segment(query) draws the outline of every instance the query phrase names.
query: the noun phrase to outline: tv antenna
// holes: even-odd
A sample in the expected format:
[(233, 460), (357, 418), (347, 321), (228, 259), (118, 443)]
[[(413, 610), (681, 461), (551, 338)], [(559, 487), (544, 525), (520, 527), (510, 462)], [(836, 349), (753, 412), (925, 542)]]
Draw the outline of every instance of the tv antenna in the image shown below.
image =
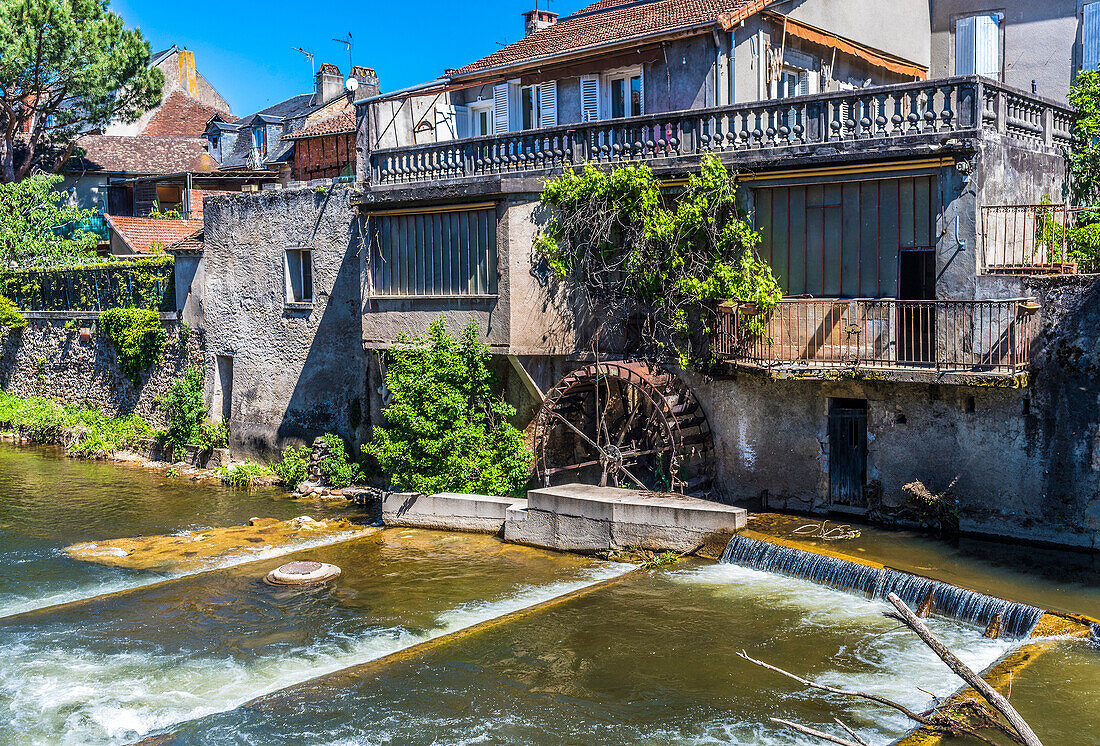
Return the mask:
[(312, 77), (316, 77), (316, 71), (314, 55), (312, 52), (300, 47), (292, 47), (292, 51), (296, 51), (301, 53), (307, 57), (311, 65)]
[(346, 34), (346, 38), (333, 38), (332, 41), (346, 46), (349, 58), (349, 75), (352, 65), (352, 35), (350, 31)]

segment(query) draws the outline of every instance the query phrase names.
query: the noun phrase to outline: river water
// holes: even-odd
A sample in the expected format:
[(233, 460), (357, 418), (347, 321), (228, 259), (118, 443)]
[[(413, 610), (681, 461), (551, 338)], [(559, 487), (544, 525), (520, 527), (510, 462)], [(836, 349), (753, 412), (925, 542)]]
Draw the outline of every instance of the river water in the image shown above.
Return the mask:
[[(665, 569), (628, 573), (627, 566), (503, 544), (492, 537), (402, 529), (183, 577), (115, 570), (69, 560), (57, 550), (72, 542), (242, 523), (251, 517), (317, 516), (339, 509), (289, 500), (274, 490), (239, 492), (189, 482), (138, 467), (78, 462), (47, 451), (0, 446), (0, 621), (0, 744), (125, 744), (158, 733), (179, 744), (441, 744), (463, 743), (800, 744), (809, 742), (768, 721), (776, 716), (828, 729), (837, 715), (878, 745), (905, 733), (905, 720), (877, 708), (810, 691), (736, 657), (739, 650), (828, 684), (871, 689), (919, 708), (958, 687), (950, 672), (908, 632), (883, 616), (883, 604), (777, 575), (693, 560)], [(1100, 743), (1096, 696), (1100, 689), (1100, 651), (1077, 643), (1061, 645), (1018, 676), (1011, 697), (1049, 743)], [(334, 562), (345, 571), (335, 584), (307, 590), (269, 587), (258, 579), (290, 557)], [(1017, 643), (982, 639), (980, 630), (932, 619), (933, 628), (974, 667), (984, 668)], [(619, 579), (562, 603), (495, 626), (476, 625), (610, 578)], [(470, 627), (473, 633), (358, 672), (331, 674)], [(1033, 593), (1056, 584), (1021, 569)], [(1088, 599), (1091, 578), (1077, 577), (1073, 593)], [(279, 690), (325, 675), (313, 685), (273, 697)], [(1051, 708), (1050, 687), (1059, 687), (1058, 706)], [(922, 553), (936, 555), (933, 545), (919, 539)], [(946, 548), (953, 567), (967, 562)], [(973, 574), (990, 572), (975, 559)]]

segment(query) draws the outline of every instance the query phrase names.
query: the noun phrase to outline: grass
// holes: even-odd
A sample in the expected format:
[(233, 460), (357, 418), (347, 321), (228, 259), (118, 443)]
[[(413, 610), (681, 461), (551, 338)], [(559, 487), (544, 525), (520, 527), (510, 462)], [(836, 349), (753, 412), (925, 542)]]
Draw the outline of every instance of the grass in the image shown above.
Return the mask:
[(250, 461), (246, 461), (227, 467), (218, 467), (214, 471), (226, 485), (237, 489), (251, 489), (259, 484), (263, 478), (273, 474), (269, 466)]
[(86, 458), (104, 458), (142, 438), (154, 437), (155, 431), (138, 415), (111, 417), (97, 410), (64, 404), (41, 397), (19, 397), (0, 391), (0, 422), (34, 443), (64, 445), (70, 454)]

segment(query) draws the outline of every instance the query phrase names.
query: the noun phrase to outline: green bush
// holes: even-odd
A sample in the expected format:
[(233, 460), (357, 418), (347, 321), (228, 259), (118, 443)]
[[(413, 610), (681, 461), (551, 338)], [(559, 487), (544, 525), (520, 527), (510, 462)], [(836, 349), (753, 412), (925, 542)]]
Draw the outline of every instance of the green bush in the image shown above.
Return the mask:
[(1067, 230), (1066, 236), (1070, 249), (1068, 259), (1078, 264), (1078, 271), (1084, 273), (1092, 273), (1100, 271), (1100, 222), (1093, 222)]
[(442, 318), (432, 322), (426, 335), (403, 336), (389, 352), (385, 383), (391, 394), (391, 404), (384, 410), (387, 426), (376, 428), (373, 441), (363, 447), (364, 453), (374, 458), (395, 488), (432, 494), (445, 491), (508, 496), (520, 489), (529, 478), (532, 455), (519, 431), (508, 422), (516, 410), (493, 393), (498, 384), (488, 367), (489, 349), (479, 341), (476, 324), (467, 325), (458, 340), (446, 332)]
[(256, 486), (261, 478), (271, 473), (270, 467), (253, 462), (249, 460), (229, 467), (220, 467), (215, 470), (224, 484), (237, 489), (250, 489)]
[(311, 446), (303, 445), (296, 448), (292, 447), (284, 449), (280, 460), (270, 466), (283, 485), (292, 490), (296, 489), (307, 478), (309, 460), (311, 452)]
[(199, 366), (191, 366), (186, 369), (181, 377), (176, 380), (160, 402), (167, 416), (168, 426), (165, 440), (178, 449), (188, 443), (195, 443), (193, 439), (206, 417), (206, 412), (203, 396), (204, 372)]
[(91, 458), (103, 458), (134, 443), (137, 439), (152, 437), (152, 428), (138, 415), (111, 417), (97, 410), (77, 407), (38, 397), (23, 398), (0, 392), (0, 423), (12, 428), (33, 442), (47, 444), (65, 444), (73, 455)]
[(98, 332), (103, 334), (111, 341), (117, 352), (119, 368), (131, 381), (135, 387), (140, 385), (142, 372), (162, 363), (166, 332), (156, 311), (134, 308), (116, 308), (103, 311), (99, 314), (96, 324)]
[(25, 317), (11, 300), (4, 296), (0, 296), (0, 327), (5, 327), (14, 331), (24, 329), (27, 325), (27, 321)]
[(327, 433), (321, 437), (323, 442), (327, 445), (331, 453), (319, 462), (319, 469), (325, 484), (338, 488), (343, 488), (363, 479), (364, 475), (358, 464), (350, 462), (343, 439), (339, 436), (331, 433)]

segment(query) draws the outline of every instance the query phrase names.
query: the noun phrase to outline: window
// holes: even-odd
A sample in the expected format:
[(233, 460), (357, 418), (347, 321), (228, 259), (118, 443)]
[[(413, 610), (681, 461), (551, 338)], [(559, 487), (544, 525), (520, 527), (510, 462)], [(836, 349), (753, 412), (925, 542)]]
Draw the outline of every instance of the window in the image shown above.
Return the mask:
[(818, 64), (816, 59), (811, 55), (794, 50), (786, 50), (783, 57), (783, 61), (778, 78), (772, 85), (772, 97), (777, 99), (814, 94), (819, 92), (820, 74), (817, 70)]
[(378, 296), (401, 297), (430, 297), (496, 295), (497, 289), (496, 213), (494, 205), (473, 209), (455, 208), (429, 212), (397, 212), (378, 214), (371, 216), (373, 295)]
[(1094, 70), (1100, 66), (1100, 2), (1092, 2), (1085, 5), (1083, 9), (1082, 48), (1082, 67), (1086, 70)]
[(491, 101), (473, 103), (469, 107), (470, 124), (469, 131), (471, 137), (480, 137), (494, 134), (493, 125), (493, 106)]
[(599, 120), (599, 79), (595, 76), (583, 76), (580, 81), (581, 99), (581, 119), (585, 122)]
[(285, 253), (285, 280), (286, 302), (291, 303), (313, 303), (312, 267), (311, 249), (287, 249)]
[(524, 87), (520, 89), (520, 106), (522, 129), (526, 130), (541, 127), (549, 127), (557, 125), (557, 95), (556, 82), (542, 84)]
[(1002, 17), (1000, 13), (985, 13), (957, 19), (955, 29), (955, 75), (980, 75), (996, 79), (1000, 78), (1001, 63), (1000, 36), (1000, 22)]
[(528, 86), (521, 89), (522, 130), (532, 129), (537, 126), (538, 112), (538, 86)]
[(252, 129), (253, 148), (258, 151), (263, 156), (267, 156), (267, 147), (266, 128), (262, 126)]
[(217, 151), (219, 144), (219, 138), (216, 134), (209, 137), (209, 151)]
[(620, 118), (630, 116), (640, 116), (643, 112), (643, 83), (641, 71), (637, 70), (621, 74), (612, 74), (609, 78), (610, 100), (610, 112), (611, 118)]

